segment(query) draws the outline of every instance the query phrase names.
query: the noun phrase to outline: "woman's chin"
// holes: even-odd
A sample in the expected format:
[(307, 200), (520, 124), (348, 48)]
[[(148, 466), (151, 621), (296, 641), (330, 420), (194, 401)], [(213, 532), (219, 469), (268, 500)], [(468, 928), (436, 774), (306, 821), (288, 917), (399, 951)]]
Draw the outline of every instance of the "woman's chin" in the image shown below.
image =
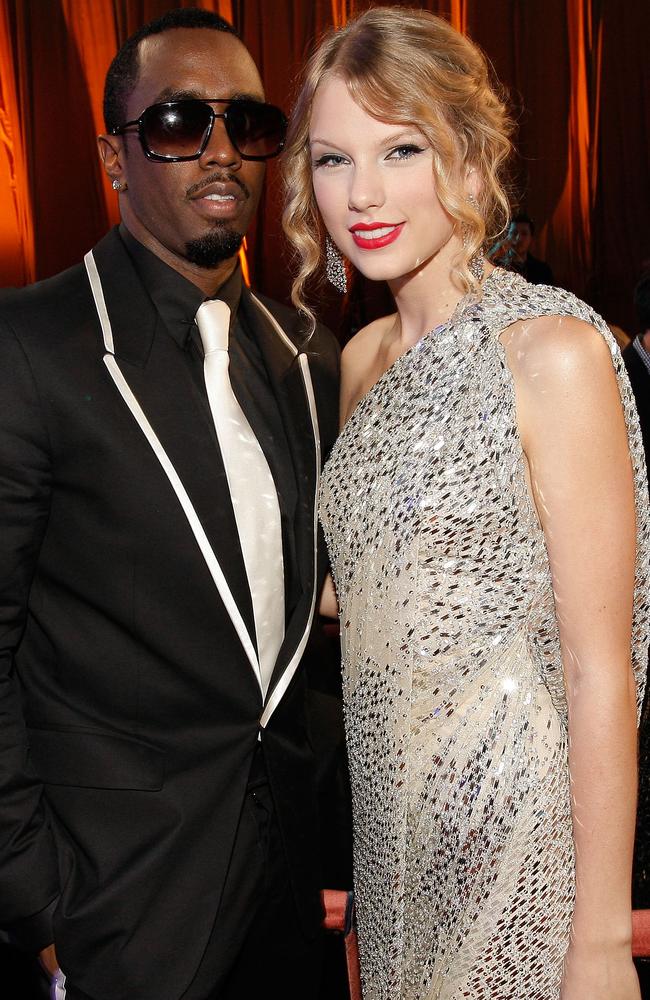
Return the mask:
[(390, 283), (401, 280), (409, 275), (411, 269), (388, 261), (377, 261), (363, 260), (359, 262), (355, 261), (352, 262), (356, 270), (367, 279), (373, 281), (382, 281)]

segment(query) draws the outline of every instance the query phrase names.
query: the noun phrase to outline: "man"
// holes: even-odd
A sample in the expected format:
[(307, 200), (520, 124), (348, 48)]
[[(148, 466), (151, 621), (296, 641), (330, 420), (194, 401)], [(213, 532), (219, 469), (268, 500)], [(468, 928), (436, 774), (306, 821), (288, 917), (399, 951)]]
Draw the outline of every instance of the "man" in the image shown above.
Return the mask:
[(105, 94), (106, 134), (98, 140), (104, 167), (119, 193), (122, 221), (78, 266), (41, 284), (0, 296), (0, 598), (2, 644), (0, 698), (0, 912), (4, 927), (40, 953), (48, 970), (63, 969), (67, 1000), (241, 1000), (274, 991), (286, 998), (317, 996), (319, 906), (310, 746), (305, 727), (301, 662), (323, 573), (317, 564), (315, 503), (320, 456), (336, 435), (337, 349), (332, 337), (317, 327), (306, 354), (297, 315), (242, 288), (237, 253), (260, 196), (265, 159), (280, 151), (285, 123), (279, 111), (267, 105), (254, 61), (225, 20), (202, 10), (177, 10), (146, 26), (127, 42), (109, 69)]
[(647, 270), (640, 278), (634, 290), (634, 303), (638, 319), (639, 333), (623, 352), (623, 357), (634, 394), (642, 431), (647, 464), (650, 469), (650, 270)]
[(509, 270), (515, 271), (534, 284), (554, 285), (554, 277), (551, 267), (544, 261), (534, 256), (530, 251), (534, 236), (535, 228), (532, 218), (527, 214), (522, 212), (514, 216), (509, 225), (505, 239), (494, 246), (490, 251), (488, 255), (492, 262)]
[[(650, 270), (645, 270), (634, 289), (634, 303), (637, 313), (639, 333), (625, 349), (622, 354), (627, 370), (638, 411), (646, 458), (646, 464), (650, 470)], [(646, 692), (639, 733), (639, 781), (637, 807), (637, 818), (632, 889), (633, 907), (646, 910), (650, 905), (650, 689), (646, 686)], [(648, 978), (645, 968), (639, 968), (639, 975)]]

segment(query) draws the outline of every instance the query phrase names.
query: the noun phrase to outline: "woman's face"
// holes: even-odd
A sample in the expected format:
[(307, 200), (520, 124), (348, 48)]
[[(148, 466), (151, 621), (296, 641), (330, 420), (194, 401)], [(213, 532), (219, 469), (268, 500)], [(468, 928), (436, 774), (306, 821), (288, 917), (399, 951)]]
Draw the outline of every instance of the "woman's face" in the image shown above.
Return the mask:
[(342, 79), (333, 74), (322, 82), (315, 95), (310, 126), (310, 142), (314, 192), (323, 221), (333, 240), (345, 256), (365, 275), (374, 280), (396, 281), (417, 271), (437, 256), (452, 259), (460, 245), (453, 221), (442, 206), (435, 192), (431, 148), (422, 133), (414, 126), (389, 124), (371, 117), (354, 101)]

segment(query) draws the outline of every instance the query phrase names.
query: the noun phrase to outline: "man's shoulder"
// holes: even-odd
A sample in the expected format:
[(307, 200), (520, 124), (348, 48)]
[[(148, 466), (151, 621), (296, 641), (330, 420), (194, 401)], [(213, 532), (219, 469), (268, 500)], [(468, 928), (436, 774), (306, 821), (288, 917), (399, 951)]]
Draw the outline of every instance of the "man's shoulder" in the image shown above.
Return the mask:
[[(92, 309), (92, 298), (84, 264), (80, 261), (59, 273), (20, 288), (10, 288), (0, 289), (0, 325), (14, 327), (18, 332), (24, 328), (34, 330), (45, 326), (49, 328), (80, 319), (84, 310)], [(113, 229), (93, 248), (104, 253), (114, 253), (120, 246), (117, 230)]]
[(62, 346), (62, 340), (74, 335), (74, 331), (87, 322), (92, 302), (83, 266), (78, 264), (56, 275), (21, 288), (0, 289), (0, 340), (5, 348), (12, 350), (10, 343), (16, 341), (30, 354), (34, 350), (40, 353), (43, 347), (49, 355), (54, 344)]
[(4, 316), (52, 309), (61, 305), (61, 296), (69, 294), (76, 287), (82, 287), (85, 271), (82, 264), (77, 264), (57, 274), (22, 287), (9, 287), (0, 289), (0, 314)]
[(638, 386), (643, 388), (643, 392), (647, 393), (647, 384), (650, 377), (650, 373), (635, 344), (635, 338), (628, 344), (622, 352), (622, 357), (625, 364), (630, 381), (634, 387)]
[(623, 359), (632, 366), (637, 366), (637, 364), (643, 365), (643, 362), (635, 345), (636, 337), (632, 338), (621, 352)]

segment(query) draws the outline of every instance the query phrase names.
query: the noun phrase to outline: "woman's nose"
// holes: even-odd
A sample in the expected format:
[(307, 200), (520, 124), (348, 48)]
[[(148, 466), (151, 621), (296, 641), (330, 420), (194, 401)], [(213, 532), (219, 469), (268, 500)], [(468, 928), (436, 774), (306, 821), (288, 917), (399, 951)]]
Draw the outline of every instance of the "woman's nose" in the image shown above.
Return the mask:
[(355, 211), (366, 211), (371, 208), (378, 207), (383, 204), (385, 198), (383, 184), (378, 171), (371, 167), (357, 167), (354, 172), (349, 191), (348, 200), (349, 209)]

